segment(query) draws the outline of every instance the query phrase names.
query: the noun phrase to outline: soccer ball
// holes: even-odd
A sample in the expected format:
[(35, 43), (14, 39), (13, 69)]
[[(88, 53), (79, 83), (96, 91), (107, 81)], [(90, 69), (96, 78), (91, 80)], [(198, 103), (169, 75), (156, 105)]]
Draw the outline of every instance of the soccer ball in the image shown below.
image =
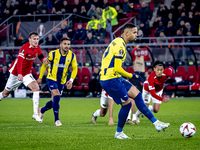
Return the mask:
[(187, 137), (188, 138), (194, 136), (195, 132), (196, 134), (196, 129), (194, 125), (192, 123), (188, 122), (187, 123), (183, 123), (180, 127), (180, 133), (183, 137)]

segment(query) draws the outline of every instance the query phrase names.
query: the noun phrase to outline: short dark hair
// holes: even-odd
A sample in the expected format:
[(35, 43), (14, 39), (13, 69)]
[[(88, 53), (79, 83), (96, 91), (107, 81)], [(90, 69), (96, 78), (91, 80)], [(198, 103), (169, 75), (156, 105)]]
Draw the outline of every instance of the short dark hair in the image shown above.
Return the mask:
[(155, 68), (157, 66), (163, 66), (164, 70), (165, 68), (165, 64), (161, 61), (157, 61), (153, 64), (153, 68)]
[(152, 66), (148, 66), (147, 69), (147, 70), (152, 69), (153, 71), (153, 67)]
[(29, 35), (29, 37), (30, 39), (32, 35), (39, 36), (38, 33), (33, 31), (34, 32), (30, 32)]
[(70, 38), (66, 37), (65, 38), (61, 38), (60, 43), (61, 43), (65, 40), (71, 41)]
[(139, 49), (138, 47), (136, 51), (141, 51), (140, 47)]
[(122, 34), (123, 34), (125, 29), (131, 29), (136, 27), (134, 24), (130, 23), (126, 24), (123, 28), (122, 26), (121, 33)]

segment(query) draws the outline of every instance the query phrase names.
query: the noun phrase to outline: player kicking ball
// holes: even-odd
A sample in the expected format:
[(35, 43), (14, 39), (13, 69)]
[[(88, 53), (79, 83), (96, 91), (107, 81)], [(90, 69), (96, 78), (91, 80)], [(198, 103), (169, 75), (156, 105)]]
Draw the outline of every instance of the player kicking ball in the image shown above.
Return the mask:
[[(165, 69), (165, 67), (164, 63), (160, 61), (157, 61), (153, 64), (154, 72), (151, 73), (148, 78), (144, 83), (142, 95), (143, 98), (145, 103), (147, 106), (151, 111), (152, 112), (156, 113), (159, 111), (162, 101), (164, 102), (169, 101), (169, 98), (167, 97), (161, 97), (163, 93), (163, 89), (165, 81), (172, 75), (174, 69), (171, 67)], [(139, 124), (140, 120), (139, 117), (142, 113), (141, 111), (137, 110), (136, 115), (136, 117), (134, 121), (137, 121)], [(151, 100), (152, 99), (153, 106), (149, 104)]]
[[(118, 121), (117, 130), (115, 134), (115, 138), (118, 139), (132, 139), (123, 133), (123, 128), (125, 124), (129, 111), (132, 105), (131, 100), (132, 99), (134, 99), (137, 107), (150, 121), (154, 124), (157, 131), (160, 131), (166, 128), (171, 124), (167, 123), (163, 123), (156, 119), (152, 113), (145, 104), (142, 98), (142, 95), (138, 89), (129, 82), (122, 78), (122, 76), (130, 78), (139, 80), (139, 81), (143, 82), (143, 80), (139, 75), (126, 72), (122, 67), (122, 61), (123, 63), (126, 57), (126, 44), (130, 42), (134, 42), (136, 40), (137, 34), (137, 28), (135, 25), (131, 24), (127, 24), (121, 29), (122, 36), (115, 39), (111, 42), (105, 51), (103, 55), (102, 60), (100, 76), (100, 83), (102, 87), (108, 94), (108, 95), (112, 97), (115, 102), (116, 103), (121, 105), (121, 108), (118, 115)], [(163, 100), (163, 101), (167, 102), (168, 100), (167, 99)]]
[[(69, 51), (70, 46), (70, 42), (71, 43), (69, 38), (62, 38), (60, 42), (60, 49), (58, 49), (49, 53), (49, 62), (50, 64), (48, 69), (47, 80), (47, 84), (51, 92), (52, 96), (50, 101), (48, 101), (44, 107), (39, 108), (39, 114), (40, 118), (42, 121), (40, 122), (43, 122), (43, 116), (46, 111), (51, 109), (52, 107), (53, 109), (55, 120), (55, 126), (62, 126), (62, 124), (59, 119), (59, 103), (62, 92), (65, 85), (66, 85), (68, 90), (72, 88), (72, 84), (77, 74), (77, 67), (78, 65), (76, 60), (76, 56), (70, 49)], [(43, 75), (46, 70), (47, 66), (47, 64), (43, 64), (40, 71), (40, 75), (38, 81), (39, 84), (41, 84)], [(72, 71), (70, 80), (66, 82), (67, 76), (68, 68), (71, 64), (72, 66)]]
[(91, 123), (96, 123), (97, 117), (104, 117), (107, 113), (108, 107), (109, 109), (109, 123), (107, 124), (112, 125), (114, 125), (113, 116), (113, 105), (114, 103), (113, 98), (108, 95), (105, 90), (102, 90), (101, 95), (100, 103), (101, 109), (96, 110), (92, 115)]
[(0, 94), (0, 100), (8, 96), (11, 92), (17, 88), (23, 83), (25, 86), (30, 88), (33, 92), (33, 113), (32, 118), (36, 120), (37, 122), (41, 122), (41, 120), (38, 115), (39, 97), (39, 86), (38, 84), (32, 75), (31, 70), (34, 61), (37, 56), (41, 61), (42, 62), (48, 64), (48, 59), (43, 56), (40, 46), (38, 45), (39, 41), (39, 37), (37, 32), (33, 32), (29, 33), (29, 41), (20, 48), (17, 58), (13, 61), (9, 69), (10, 73), (10, 75), (6, 84), (5, 88)]

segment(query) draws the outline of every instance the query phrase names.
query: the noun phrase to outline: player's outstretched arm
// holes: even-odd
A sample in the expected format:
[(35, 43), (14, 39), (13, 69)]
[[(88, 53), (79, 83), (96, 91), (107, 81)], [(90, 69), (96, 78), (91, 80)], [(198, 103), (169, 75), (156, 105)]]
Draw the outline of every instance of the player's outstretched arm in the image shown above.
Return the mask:
[(160, 101), (164, 101), (162, 102), (167, 103), (170, 99), (168, 97), (164, 97), (164, 98), (160, 96), (157, 95), (155, 91), (155, 89), (151, 89), (153, 90), (150, 90), (151, 96), (156, 99)]

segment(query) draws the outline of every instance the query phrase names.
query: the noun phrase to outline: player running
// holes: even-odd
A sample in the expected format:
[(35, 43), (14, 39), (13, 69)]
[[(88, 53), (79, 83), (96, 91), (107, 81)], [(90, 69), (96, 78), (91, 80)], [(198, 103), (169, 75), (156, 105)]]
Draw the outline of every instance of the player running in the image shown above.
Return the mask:
[(10, 73), (10, 75), (6, 84), (5, 88), (0, 94), (0, 100), (8, 96), (11, 92), (17, 88), (23, 83), (25, 86), (30, 88), (33, 92), (33, 113), (32, 118), (39, 122), (41, 121), (41, 120), (38, 115), (39, 97), (39, 86), (35, 79), (34, 78), (31, 73), (31, 69), (34, 61), (37, 56), (41, 61), (42, 62), (48, 64), (48, 59), (43, 56), (40, 46), (38, 45), (39, 41), (39, 37), (37, 32), (33, 32), (29, 33), (29, 41), (20, 48), (17, 58), (13, 61), (9, 69)]
[(131, 24), (127, 24), (121, 29), (122, 36), (115, 39), (110, 43), (103, 55), (100, 75), (101, 75), (100, 79), (100, 83), (102, 87), (108, 94), (110, 96), (114, 99), (115, 103), (120, 104), (121, 104), (121, 108), (118, 115), (118, 121), (117, 130), (115, 134), (115, 138), (118, 139), (130, 139), (130, 137), (129, 137), (123, 133), (123, 129), (127, 116), (132, 105), (131, 103), (131, 99), (132, 97), (135, 101), (136, 105), (141, 112), (154, 124), (157, 131), (161, 131), (161, 130), (166, 128), (171, 124), (161, 122), (156, 119), (148, 108), (145, 104), (142, 98), (142, 94), (140, 93), (138, 89), (129, 82), (122, 78), (122, 76), (139, 80), (139, 81), (143, 82), (143, 80), (139, 75), (126, 72), (122, 67), (122, 62), (125, 60), (126, 56), (126, 45), (127, 43), (135, 41), (137, 36), (137, 28), (135, 25)]
[(109, 109), (109, 123), (107, 124), (112, 125), (114, 125), (113, 116), (113, 105), (114, 103), (113, 98), (108, 95), (105, 90), (102, 89), (100, 103), (101, 109), (96, 110), (92, 115), (91, 123), (96, 123), (97, 117), (104, 117), (107, 113), (108, 107)]
[[(43, 116), (45, 112), (46, 111), (52, 108), (53, 108), (54, 115), (55, 119), (55, 126), (62, 126), (62, 124), (59, 119), (59, 103), (62, 92), (65, 85), (66, 83), (67, 89), (71, 89), (72, 88), (72, 84), (77, 74), (77, 67), (78, 65), (76, 60), (76, 56), (70, 49), (69, 51), (70, 45), (70, 39), (68, 38), (62, 38), (60, 42), (60, 49), (58, 49), (49, 53), (49, 62), (50, 64), (48, 70), (47, 80), (47, 84), (51, 92), (52, 96), (51, 100), (47, 102), (45, 106), (39, 108), (39, 115), (42, 121), (41, 122), (43, 121)], [(42, 78), (47, 67), (47, 64), (43, 64), (41, 68), (40, 75), (38, 81), (40, 85), (42, 81)], [(72, 71), (70, 80), (66, 82), (68, 69), (71, 64), (72, 68)]]
[[(170, 67), (166, 69), (164, 63), (160, 61), (157, 61), (153, 64), (154, 72), (151, 73), (148, 78), (144, 83), (142, 95), (143, 98), (145, 103), (149, 109), (153, 112), (157, 113), (159, 111), (162, 101), (169, 101), (169, 98), (167, 97), (161, 97), (163, 93), (163, 89), (165, 81), (172, 75), (174, 69), (171, 67)], [(136, 115), (136, 117), (134, 121), (140, 122), (139, 116), (142, 114), (139, 110), (137, 110)], [(152, 99), (153, 106), (149, 104), (151, 100)]]

